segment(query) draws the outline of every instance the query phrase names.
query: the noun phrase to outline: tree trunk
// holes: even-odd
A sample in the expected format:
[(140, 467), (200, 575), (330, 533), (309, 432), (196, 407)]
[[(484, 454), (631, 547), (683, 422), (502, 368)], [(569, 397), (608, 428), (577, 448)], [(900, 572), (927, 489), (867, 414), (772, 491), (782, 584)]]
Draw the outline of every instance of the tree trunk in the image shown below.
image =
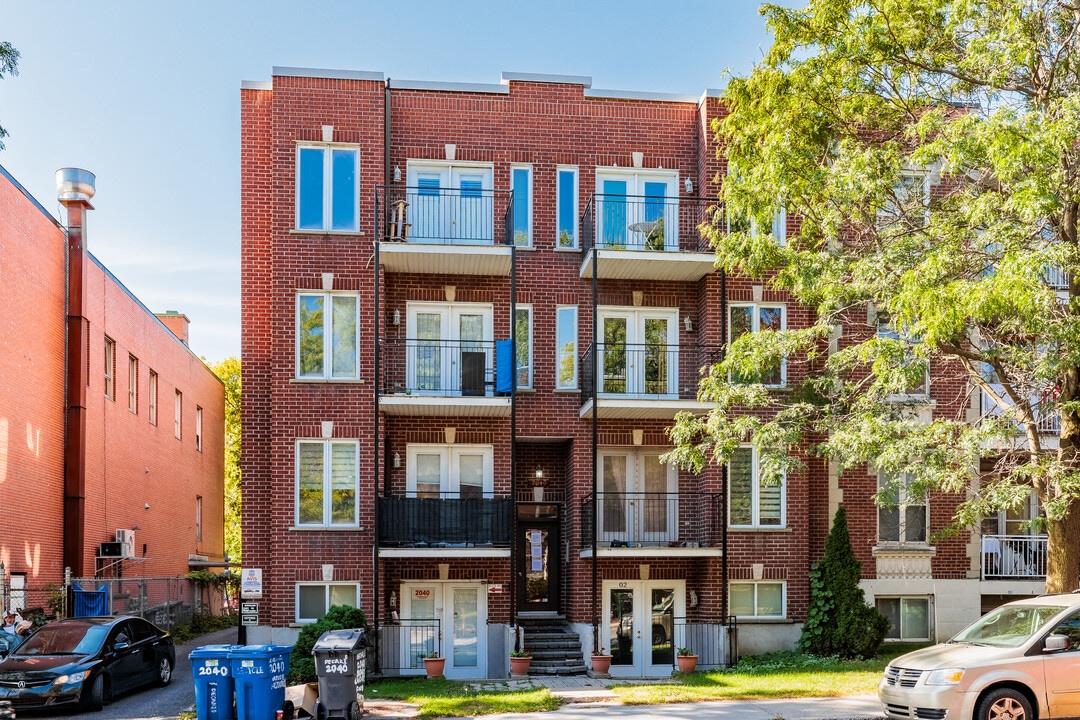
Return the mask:
[[(1048, 534), (1046, 584), (1046, 593), (1071, 592), (1080, 588), (1080, 502), (1073, 501), (1065, 517), (1057, 520), (1048, 519)], [(1080, 467), (1080, 417), (1075, 413), (1062, 410), (1059, 459), (1069, 469)], [(1069, 372), (1062, 386), (1061, 401), (1075, 400), (1077, 393), (1076, 372)], [(1052, 498), (1055, 491), (1053, 484), (1035, 482), (1043, 503)]]

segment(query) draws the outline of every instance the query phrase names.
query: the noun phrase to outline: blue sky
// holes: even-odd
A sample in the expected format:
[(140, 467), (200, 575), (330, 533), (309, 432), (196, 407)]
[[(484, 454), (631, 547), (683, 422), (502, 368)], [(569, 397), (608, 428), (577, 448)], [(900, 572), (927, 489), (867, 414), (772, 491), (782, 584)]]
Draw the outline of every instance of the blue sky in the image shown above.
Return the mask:
[(695, 94), (725, 85), (724, 70), (745, 74), (760, 57), (769, 40), (755, 0), (670, 1), (662, 8), (655, 2), (586, 0), (518, 2), (411, 2), (244, 0), (82, 0), (2, 0), (0, 40), (11, 42), (22, 54), (18, 76), (0, 79), (0, 123), (10, 132), (0, 163), (59, 219), (53, 172), (60, 167), (79, 166), (97, 175), (96, 209), (88, 219), (88, 248), (153, 311), (176, 310), (189, 316), (191, 349), (213, 362), (240, 353), (239, 87), (242, 80), (269, 80), (273, 66), (367, 70), (404, 80), (498, 83), (503, 71), (591, 76), (593, 88)]

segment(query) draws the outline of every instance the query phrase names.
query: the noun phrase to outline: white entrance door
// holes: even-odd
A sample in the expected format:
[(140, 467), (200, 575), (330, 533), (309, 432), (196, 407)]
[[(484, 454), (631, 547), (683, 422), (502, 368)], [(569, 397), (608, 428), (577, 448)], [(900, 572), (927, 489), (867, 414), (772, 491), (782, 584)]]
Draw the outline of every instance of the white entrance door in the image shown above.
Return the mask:
[(436, 243), (491, 244), (493, 240), (492, 170), (488, 167), (465, 167), (446, 165), (410, 165), (408, 172), (408, 216), (411, 224), (410, 241), (420, 243)]
[[(490, 306), (437, 305), (433, 304), (409, 304), (407, 326), (408, 347), (407, 386), (419, 394), (458, 395), (466, 388), (470, 394), (483, 394), (487, 391), (484, 382), (487, 368), (493, 368), (492, 311)], [(478, 368), (481, 376), (477, 378), (470, 375)]]
[(613, 677), (658, 677), (669, 676), (674, 667), (675, 648), (682, 642), (682, 626), (675, 625), (675, 618), (685, 617), (685, 580), (644, 581), (622, 580), (605, 580), (603, 584), (603, 616), (608, 622), (606, 627), (601, 629), (601, 637), (606, 636), (605, 646), (613, 657), (610, 671)]
[[(463, 679), (486, 678), (486, 632), (487, 618), (486, 593), (481, 585), (436, 582), (402, 585), (403, 597), (407, 599), (403, 611), (404, 625), (414, 627), (407, 650), (409, 661), (403, 667), (414, 674), (422, 674), (424, 670), (423, 656), (437, 650), (440, 656), (446, 658), (445, 672), (446, 678)], [(422, 633), (420, 628), (437, 627), (435, 622), (425, 622), (438, 620), (437, 629)]]
[(678, 540), (678, 510), (677, 477), (675, 467), (660, 463), (660, 451), (601, 450), (600, 456), (601, 488), (598, 535), (599, 542), (621, 541), (631, 543), (665, 544)]
[(598, 365), (600, 393), (643, 398), (678, 397), (677, 383), (678, 361), (677, 314), (669, 310), (633, 310), (611, 309), (601, 311), (601, 323), (603, 334), (603, 344)]

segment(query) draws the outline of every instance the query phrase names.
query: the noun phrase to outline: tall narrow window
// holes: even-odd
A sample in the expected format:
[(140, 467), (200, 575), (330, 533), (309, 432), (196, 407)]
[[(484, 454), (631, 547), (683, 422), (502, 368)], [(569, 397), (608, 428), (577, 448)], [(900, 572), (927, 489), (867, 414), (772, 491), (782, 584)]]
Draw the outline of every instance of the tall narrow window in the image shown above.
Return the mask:
[(729, 474), (729, 525), (733, 527), (784, 527), (786, 523), (785, 510), (785, 490), (783, 481), (777, 485), (765, 484), (761, 478), (758, 453), (755, 448), (743, 447), (735, 450), (728, 464)]
[(358, 152), (354, 149), (326, 146), (300, 146), (297, 152), (296, 209), (296, 225), (297, 229), (348, 232), (358, 231), (359, 184), (358, 179)]
[(158, 375), (154, 370), (149, 370), (148, 395), (148, 420), (153, 425), (157, 425), (157, 402), (158, 380)]
[(128, 373), (128, 401), (129, 411), (138, 414), (138, 359), (129, 354)]
[(296, 523), (301, 526), (355, 525), (357, 521), (358, 469), (358, 442), (352, 441), (301, 440), (297, 442)]
[(202, 541), (202, 512), (203, 500), (202, 496), (196, 496), (195, 521), (195, 536), (196, 541)]
[(182, 439), (181, 429), (182, 411), (182, 392), (176, 389), (175, 393), (174, 416), (174, 431), (176, 439)]
[(556, 335), (557, 350), (556, 389), (577, 389), (578, 385), (577, 349), (578, 327), (578, 308), (574, 306), (563, 306), (556, 309), (557, 320)]
[(528, 166), (520, 166), (511, 168), (512, 187), (514, 198), (513, 216), (514, 220), (514, 245), (522, 247), (532, 247), (532, 168)]
[(297, 377), (305, 379), (329, 379), (354, 380), (358, 378), (358, 318), (359, 298), (354, 294), (318, 293), (300, 293), (298, 297), (297, 324)]
[(106, 336), (104, 343), (104, 393), (107, 398), (111, 399), (115, 399), (115, 341)]
[(196, 410), (196, 417), (195, 440), (196, 450), (202, 452), (202, 425), (203, 411), (201, 407), (197, 405)]
[(516, 348), (517, 386), (519, 388), (533, 388), (532, 357), (532, 306), (517, 305), (516, 310)]
[(879, 541), (885, 543), (925, 543), (927, 539), (927, 515), (928, 507), (925, 499), (910, 494), (911, 476), (905, 475), (899, 479), (891, 478), (883, 473), (879, 473), (878, 486), (882, 496), (878, 510)]
[[(740, 305), (732, 304), (729, 309), (729, 339), (732, 343), (744, 334), (762, 332), (779, 332), (785, 330), (785, 305)], [(770, 364), (762, 366), (758, 372), (747, 377), (739, 375), (733, 377), (733, 382), (758, 382), (770, 386), (781, 386), (785, 384), (786, 376), (786, 364), (782, 358)]]
[(578, 239), (577, 226), (578, 220), (578, 172), (576, 168), (558, 168), (557, 173), (557, 248), (577, 248)]

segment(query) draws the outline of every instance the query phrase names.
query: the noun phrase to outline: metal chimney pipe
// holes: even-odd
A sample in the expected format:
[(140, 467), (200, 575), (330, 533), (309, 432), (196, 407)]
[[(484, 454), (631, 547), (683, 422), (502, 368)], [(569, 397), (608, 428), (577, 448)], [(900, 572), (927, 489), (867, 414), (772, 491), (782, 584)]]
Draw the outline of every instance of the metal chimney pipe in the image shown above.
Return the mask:
[(58, 201), (65, 206), (68, 215), (67, 222), (69, 241), (69, 249), (83, 249), (85, 242), (85, 211), (93, 208), (88, 201), (94, 196), (96, 189), (94, 173), (78, 168), (60, 168), (55, 173)]

